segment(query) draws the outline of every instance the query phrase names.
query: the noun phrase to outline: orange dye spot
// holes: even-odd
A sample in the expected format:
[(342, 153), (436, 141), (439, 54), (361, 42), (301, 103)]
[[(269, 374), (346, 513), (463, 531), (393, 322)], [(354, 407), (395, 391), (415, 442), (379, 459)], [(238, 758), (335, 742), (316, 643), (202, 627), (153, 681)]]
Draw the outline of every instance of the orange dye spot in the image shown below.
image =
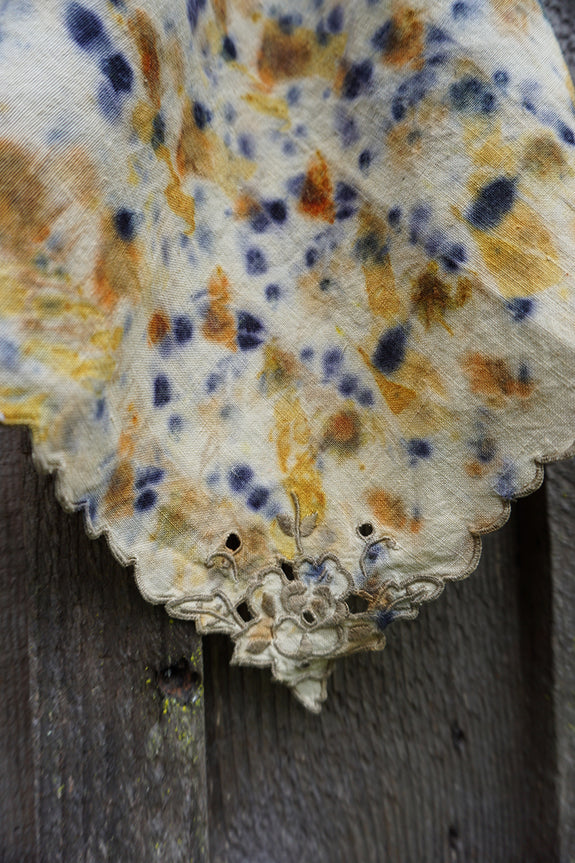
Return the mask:
[(476, 353), (466, 355), (462, 362), (463, 369), (468, 378), (472, 392), (478, 393), (500, 402), (503, 397), (517, 396), (523, 398), (529, 397), (533, 390), (533, 382), (523, 376), (514, 376), (510, 370), (505, 360)]
[(150, 19), (142, 10), (137, 10), (128, 23), (130, 32), (135, 41), (140, 57), (140, 62), (145, 85), (148, 95), (156, 107), (160, 107), (161, 84), (160, 77), (160, 64), (157, 49), (157, 35)]
[(352, 410), (344, 409), (330, 416), (327, 421), (324, 433), (324, 446), (331, 447), (343, 453), (348, 453), (357, 449), (360, 443), (361, 422), (359, 416), (356, 411)]
[(407, 523), (407, 517), (404, 504), (400, 497), (389, 493), (382, 489), (375, 489), (368, 494), (367, 501), (372, 511), (380, 523), (391, 527), (398, 530), (403, 529)]
[(382, 61), (390, 65), (402, 66), (417, 60), (417, 65), (422, 64), (422, 54), (424, 46), (424, 27), (415, 10), (408, 8), (404, 8), (397, 11), (391, 20), (389, 33), (382, 51)]
[(333, 186), (327, 164), (321, 153), (317, 151), (315, 156), (310, 163), (306, 175), (299, 202), (299, 209), (306, 214), (315, 218), (322, 218), (332, 223), (334, 222)]
[(104, 497), (104, 504), (106, 516), (123, 517), (131, 515), (132, 513), (134, 473), (130, 460), (122, 460), (113, 473)]
[(156, 344), (161, 341), (166, 336), (170, 329), (170, 322), (168, 317), (164, 311), (156, 309), (150, 318), (148, 325), (148, 337), (151, 344)]
[(279, 81), (304, 76), (312, 60), (312, 38), (310, 32), (299, 29), (289, 33), (283, 32), (276, 21), (268, 19), (264, 25), (261, 45), (258, 57), (258, 72), (263, 83), (270, 86)]
[(237, 351), (235, 319), (229, 310), (230, 294), (230, 285), (229, 280), (222, 268), (218, 266), (214, 271), (208, 283), (208, 293), (210, 304), (202, 328), (202, 333), (207, 340), (222, 344), (233, 351)]

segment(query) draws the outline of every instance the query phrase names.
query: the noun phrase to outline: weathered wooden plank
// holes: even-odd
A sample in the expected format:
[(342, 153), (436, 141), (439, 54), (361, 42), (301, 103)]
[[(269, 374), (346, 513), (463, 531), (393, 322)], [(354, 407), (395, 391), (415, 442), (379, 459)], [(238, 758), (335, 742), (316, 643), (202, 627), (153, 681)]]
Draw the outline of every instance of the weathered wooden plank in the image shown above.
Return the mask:
[[(191, 624), (170, 620), (162, 608), (149, 606), (138, 593), (131, 573), (114, 562), (104, 539), (92, 543), (85, 535), (81, 517), (64, 514), (55, 501), (52, 482), (36, 476), (29, 457), (21, 454), (22, 431), (3, 429), (0, 436), (4, 465), (12, 466), (3, 473), (3, 499), (12, 503), (0, 510), (0, 531), (4, 544), (4, 572), (18, 574), (17, 602), (4, 634), (5, 642), (19, 641), (13, 660), (22, 662), (23, 672), (3, 678), (4, 698), (15, 707), (16, 723), (5, 709), (0, 733), (3, 739), (0, 790), (3, 809), (1, 860), (98, 861), (120, 860), (207, 861), (202, 665), (201, 644)], [(9, 801), (15, 775), (19, 775), (23, 815), (18, 817)], [(33, 783), (35, 834), (32, 819), (30, 787)], [(21, 696), (29, 685), (28, 704)]]
[[(384, 654), (354, 657), (336, 667), (327, 704), (320, 718), (311, 716), (261, 672), (227, 667), (228, 646), (224, 640), (209, 638), (205, 642), (206, 700), (212, 863), (315, 861), (359, 861), (532, 863), (557, 861), (557, 808), (549, 636), (550, 582), (545, 533), (545, 497), (541, 491), (527, 505), (522, 500), (511, 523), (498, 534), (486, 538), (484, 557), (479, 571), (466, 582), (449, 586), (439, 601), (423, 610), (418, 621), (390, 627), (388, 646)], [(543, 520), (543, 536), (531, 530), (535, 514)]]
[(575, 460), (550, 466), (546, 470), (547, 475), (553, 587), (553, 600), (552, 613), (553, 627), (552, 640), (554, 664), (554, 706), (557, 754), (557, 781), (560, 857), (561, 863), (572, 863), (575, 859)]

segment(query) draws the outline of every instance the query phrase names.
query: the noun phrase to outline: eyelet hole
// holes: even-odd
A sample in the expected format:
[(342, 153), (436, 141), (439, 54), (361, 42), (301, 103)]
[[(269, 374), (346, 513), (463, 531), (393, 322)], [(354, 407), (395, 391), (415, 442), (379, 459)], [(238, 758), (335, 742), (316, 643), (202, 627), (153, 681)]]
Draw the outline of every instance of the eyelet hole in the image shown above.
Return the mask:
[(303, 619), (307, 624), (312, 625), (316, 620), (315, 616), (311, 610), (307, 609), (303, 611), (302, 616)]
[(353, 614), (358, 614), (365, 613), (369, 607), (369, 601), (364, 597), (357, 594), (350, 594), (345, 601), (350, 613)]
[(241, 546), (241, 539), (237, 533), (232, 532), (228, 536), (225, 542), (225, 546), (229, 551), (235, 552), (239, 550)]
[(238, 614), (243, 621), (247, 623), (254, 619), (254, 617), (249, 608), (246, 602), (242, 602), (241, 604), (237, 606), (236, 610)]
[(294, 581), (295, 577), (293, 565), (290, 561), (282, 560), (280, 566), (284, 574), (289, 581)]
[(369, 522), (365, 522), (358, 526), (357, 530), (361, 537), (369, 537), (374, 531), (373, 524)]

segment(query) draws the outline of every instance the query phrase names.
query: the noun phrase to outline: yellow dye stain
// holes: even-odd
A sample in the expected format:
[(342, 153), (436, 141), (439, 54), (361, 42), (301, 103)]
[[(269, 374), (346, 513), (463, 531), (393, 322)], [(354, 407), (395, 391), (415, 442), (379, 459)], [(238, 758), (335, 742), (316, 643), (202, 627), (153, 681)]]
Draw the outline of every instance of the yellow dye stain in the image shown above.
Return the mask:
[(390, 259), (388, 254), (382, 263), (362, 267), (365, 279), (365, 284), (370, 310), (375, 314), (388, 319), (397, 315), (400, 310), (401, 303), (396, 287), (395, 278)]
[(557, 253), (549, 233), (535, 211), (524, 202), (518, 201), (510, 212), (494, 230), (482, 231), (469, 226), (472, 235), (479, 248), (485, 264), (493, 275), (503, 296), (507, 298), (524, 296), (542, 291), (560, 282), (565, 274), (557, 261)]
[(498, 172), (513, 176), (518, 172), (517, 148), (505, 143), (499, 124), (485, 137), (484, 133), (485, 127), (483, 123), (478, 124), (470, 118), (465, 128), (465, 139), (470, 149), (474, 144), (479, 133), (481, 144), (470, 153), (473, 163), (479, 168), (492, 168)]
[(115, 363), (112, 357), (100, 356), (89, 358), (80, 355), (76, 350), (60, 345), (51, 345), (42, 340), (30, 339), (24, 343), (22, 350), (24, 355), (30, 356), (51, 367), (59, 373), (70, 378), (78, 381), (85, 386), (89, 386), (91, 382), (107, 380), (111, 377), (115, 369)]
[(190, 236), (194, 233), (195, 227), (195, 206), (194, 199), (182, 191), (180, 178), (173, 167), (170, 152), (164, 145), (160, 145), (156, 150), (156, 154), (158, 158), (166, 163), (170, 174), (171, 181), (167, 186), (164, 193), (169, 207), (174, 213), (188, 223), (189, 227), (185, 234)]
[(411, 403), (417, 396), (416, 391), (410, 388), (391, 381), (374, 367), (367, 353), (362, 347), (358, 345), (357, 349), (373, 376), (378, 387), (390, 410), (396, 415), (402, 413)]
[(111, 330), (101, 330), (94, 333), (90, 339), (90, 343), (100, 350), (108, 353), (113, 352), (118, 349), (122, 341), (123, 333), (123, 327), (117, 327)]
[(0, 390), (0, 412), (3, 416), (6, 423), (11, 424), (25, 424), (36, 428), (40, 425), (42, 417), (42, 411), (44, 403), (47, 398), (47, 394), (25, 395), (25, 390), (2, 387)]
[(376, 488), (367, 494), (367, 501), (372, 511), (380, 523), (398, 530), (403, 529), (407, 523), (407, 515), (403, 501), (400, 497), (380, 488)]
[(224, 143), (211, 128), (199, 130), (194, 119), (192, 103), (188, 99), (183, 107), (182, 123), (176, 157), (177, 168), (181, 175), (193, 174), (218, 184), (228, 197), (236, 198), (240, 182), (248, 180), (254, 173), (257, 167), (255, 163), (231, 153)]
[(276, 97), (263, 93), (255, 92), (257, 93), (248, 93), (243, 95), (243, 100), (255, 110), (261, 113), (274, 117), (279, 120), (283, 121), (281, 131), (287, 131), (291, 126), (288, 104), (284, 98)]
[(23, 282), (20, 278), (15, 278), (15, 273), (11, 272), (0, 272), (0, 304), (3, 316), (22, 314), (26, 307), (26, 288)]
[(310, 446), (311, 430), (305, 413), (295, 392), (278, 400), (274, 406), (275, 426), (275, 439), (280, 469), (285, 476), (284, 485), (288, 493), (293, 492), (297, 494), (303, 516), (317, 511), (319, 518), (324, 514), (326, 503), (321, 476), (316, 466), (316, 454)]

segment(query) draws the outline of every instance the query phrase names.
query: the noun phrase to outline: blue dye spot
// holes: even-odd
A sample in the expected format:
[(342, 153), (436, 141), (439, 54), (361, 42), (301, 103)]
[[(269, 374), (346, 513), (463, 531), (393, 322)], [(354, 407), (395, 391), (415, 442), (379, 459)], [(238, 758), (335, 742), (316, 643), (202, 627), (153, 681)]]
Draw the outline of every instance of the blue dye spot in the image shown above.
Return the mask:
[(133, 71), (123, 54), (117, 53), (105, 59), (102, 63), (101, 67), (103, 72), (109, 80), (115, 92), (129, 93), (131, 91), (133, 79)]
[(5, 368), (13, 371), (17, 369), (19, 360), (19, 347), (13, 342), (4, 338), (0, 338), (0, 362)]
[(335, 116), (334, 125), (335, 129), (341, 140), (342, 147), (346, 148), (356, 143), (360, 137), (360, 132), (355, 118), (344, 111), (338, 111)]
[(439, 44), (451, 41), (449, 36), (446, 31), (439, 27), (435, 25), (430, 25), (427, 32), (427, 40), (428, 44)]
[(443, 241), (443, 235), (438, 229), (429, 234), (424, 243), (424, 249), (428, 256), (435, 257), (438, 253)]
[(364, 407), (369, 407), (373, 406), (374, 402), (374, 397), (372, 392), (368, 389), (364, 389), (360, 390), (357, 397), (357, 400), (360, 405)]
[(66, 25), (72, 38), (81, 49), (88, 50), (94, 46), (94, 44), (104, 36), (104, 31), (103, 26), (98, 16), (93, 12), (77, 3), (71, 3), (66, 10)]
[(119, 97), (107, 81), (99, 87), (97, 97), (100, 109), (105, 119), (112, 123), (117, 122), (121, 115), (122, 106)]
[(501, 177), (482, 187), (468, 211), (466, 219), (475, 227), (481, 230), (490, 230), (498, 225), (512, 208), (515, 201), (516, 194), (515, 190), (516, 180)]
[(470, 8), (467, 3), (462, 0), (456, 0), (452, 5), (451, 9), (452, 15), (455, 20), (460, 20), (467, 17), (470, 13)]
[(392, 102), (391, 111), (392, 117), (395, 122), (399, 122), (405, 117), (407, 109), (405, 103), (401, 97), (395, 97)]
[(509, 80), (509, 74), (504, 70), (497, 70), (493, 75), (493, 79), (495, 83), (498, 87), (503, 88), (507, 87)]
[(464, 76), (462, 79), (452, 84), (450, 88), (450, 98), (453, 106), (456, 110), (465, 111), (472, 111), (480, 113), (490, 113), (494, 111), (497, 106), (497, 100), (495, 96), (486, 86), (481, 80), (473, 76)]
[(155, 152), (159, 147), (165, 143), (165, 122), (161, 114), (162, 113), (157, 113), (152, 122), (152, 133), (150, 142)]
[(247, 250), (246, 255), (246, 270), (248, 274), (253, 276), (262, 275), (267, 272), (268, 267), (266, 259), (262, 251), (256, 247), (252, 247)]
[(149, 485), (157, 484), (163, 479), (165, 472), (162, 468), (155, 466), (150, 466), (142, 471), (135, 483), (135, 487), (138, 491)]
[(533, 313), (535, 306), (534, 301), (530, 298), (514, 298), (507, 303), (507, 307), (514, 321), (522, 321)]
[(465, 249), (461, 244), (452, 244), (443, 251), (440, 256), (440, 260), (446, 270), (453, 272), (460, 268), (461, 264), (465, 263), (467, 257)]
[(527, 99), (524, 99), (522, 103), (522, 107), (526, 110), (533, 114), (536, 114), (537, 112), (536, 108), (533, 102)]
[(404, 360), (407, 341), (407, 332), (404, 326), (400, 325), (389, 329), (382, 334), (372, 358), (372, 362), (375, 368), (384, 374), (389, 374), (394, 372), (400, 367)]
[(575, 145), (575, 134), (573, 130), (565, 124), (561, 123), (559, 126), (558, 131), (560, 138), (566, 143), (570, 145)]
[(287, 209), (285, 204), (280, 198), (266, 203), (264, 205), (269, 215), (274, 222), (281, 224), (287, 219)]
[(358, 378), (354, 375), (350, 374), (342, 375), (338, 388), (341, 394), (346, 397), (352, 396), (357, 390), (359, 383)]
[(224, 60), (229, 61), (236, 60), (237, 56), (237, 50), (234, 41), (227, 35), (223, 38), (222, 45), (222, 53)]
[(238, 145), (241, 155), (248, 159), (252, 160), (255, 156), (255, 145), (253, 139), (250, 135), (246, 134), (242, 134), (238, 136)]
[(495, 457), (496, 449), (496, 445), (494, 439), (486, 436), (483, 436), (473, 443), (477, 460), (483, 463), (489, 463)]
[(526, 384), (530, 383), (532, 379), (530, 370), (526, 363), (521, 363), (518, 370), (518, 379), (520, 383)]
[(134, 509), (140, 512), (146, 511), (152, 508), (156, 504), (157, 498), (157, 492), (153, 489), (147, 488), (137, 497), (134, 503)]
[(254, 316), (247, 312), (243, 311), (238, 313), (237, 318), (237, 343), (241, 350), (251, 350), (257, 348), (264, 340), (264, 328), (261, 322)]
[(302, 21), (301, 15), (297, 12), (292, 14), (287, 14), (283, 15), (278, 18), (278, 25), (281, 31), (287, 35), (291, 35), (296, 28), (301, 25)]
[(154, 381), (154, 387), (153, 402), (155, 407), (162, 407), (168, 404), (171, 399), (171, 386), (167, 377), (163, 374), (159, 374)]
[(342, 7), (339, 5), (333, 8), (328, 15), (326, 21), (327, 28), (331, 33), (336, 34), (342, 31), (344, 23), (344, 13)]
[(95, 420), (99, 421), (103, 418), (105, 411), (106, 401), (102, 398), (97, 400), (94, 414)]
[(306, 347), (301, 350), (300, 355), (302, 361), (307, 362), (311, 361), (314, 356), (314, 349), (311, 347)]
[(516, 471), (514, 465), (508, 461), (507, 464), (497, 478), (495, 485), (495, 490), (503, 499), (512, 499), (516, 493)]
[(300, 95), (301, 95), (300, 90), (297, 86), (291, 86), (287, 92), (286, 96), (286, 100), (289, 106), (293, 106), (299, 103)]
[(95, 497), (91, 497), (88, 502), (88, 506), (87, 510), (90, 521), (94, 523), (96, 519), (98, 507), (98, 501)]
[(252, 510), (257, 511), (261, 509), (267, 503), (269, 496), (269, 490), (262, 486), (255, 486), (248, 496), (247, 499), (247, 504)]
[(212, 116), (211, 112), (203, 103), (196, 101), (193, 107), (193, 113), (194, 121), (198, 129), (202, 130), (211, 122)]
[(384, 610), (377, 611), (375, 618), (376, 627), (381, 631), (385, 630), (393, 621), (395, 617), (395, 612), (391, 609)]
[(273, 283), (267, 285), (265, 291), (266, 299), (270, 302), (276, 301), (280, 298), (281, 292), (280, 285)]
[(342, 97), (349, 100), (356, 99), (369, 84), (372, 77), (373, 68), (371, 60), (366, 60), (352, 65), (345, 75), (342, 87)]
[(344, 220), (353, 216), (357, 212), (357, 208), (350, 206), (343, 206), (336, 211), (335, 218), (338, 220)]
[(190, 341), (193, 336), (193, 321), (186, 315), (177, 316), (173, 321), (173, 332), (176, 342), (180, 344), (184, 344)]
[(286, 182), (286, 186), (288, 193), (296, 197), (300, 196), (305, 180), (305, 174), (301, 173), (289, 178)]
[(186, 6), (188, 19), (193, 33), (196, 30), (200, 14), (206, 5), (206, 0), (187, 0), (187, 4)]
[(184, 424), (183, 419), (180, 415), (174, 414), (169, 417), (168, 424), (169, 432), (175, 435), (179, 434), (182, 430)]
[(391, 19), (388, 19), (373, 35), (371, 41), (373, 48), (377, 51), (383, 52), (388, 48), (392, 34), (395, 28)]
[(416, 464), (419, 459), (427, 459), (431, 457), (433, 449), (431, 444), (428, 440), (421, 438), (415, 438), (408, 440), (406, 445), (407, 451), (410, 457), (410, 462), (412, 465)]
[(257, 233), (263, 233), (270, 226), (270, 220), (264, 211), (260, 209), (254, 209), (250, 216), (250, 227)]
[(311, 268), (314, 266), (318, 259), (319, 254), (317, 248), (312, 247), (307, 249), (305, 255), (305, 260), (307, 268)]
[(240, 464), (232, 468), (228, 474), (228, 482), (232, 491), (240, 493), (246, 490), (251, 482), (253, 477), (253, 471), (248, 464)]
[(119, 208), (113, 216), (114, 227), (119, 237), (128, 243), (134, 239), (136, 232), (136, 218), (134, 212), (124, 208)]
[(353, 202), (357, 197), (357, 190), (345, 182), (338, 182), (336, 186), (335, 195), (336, 202)]
[(206, 391), (210, 394), (216, 391), (216, 390), (222, 382), (222, 376), (215, 372), (211, 372), (208, 376), (206, 380)]
[(389, 210), (388, 217), (387, 216), (389, 225), (393, 227), (397, 227), (401, 220), (401, 210), (399, 207), (395, 207)]
[(323, 369), (326, 377), (329, 378), (336, 374), (343, 360), (343, 351), (339, 348), (330, 348), (324, 352), (322, 360)]

